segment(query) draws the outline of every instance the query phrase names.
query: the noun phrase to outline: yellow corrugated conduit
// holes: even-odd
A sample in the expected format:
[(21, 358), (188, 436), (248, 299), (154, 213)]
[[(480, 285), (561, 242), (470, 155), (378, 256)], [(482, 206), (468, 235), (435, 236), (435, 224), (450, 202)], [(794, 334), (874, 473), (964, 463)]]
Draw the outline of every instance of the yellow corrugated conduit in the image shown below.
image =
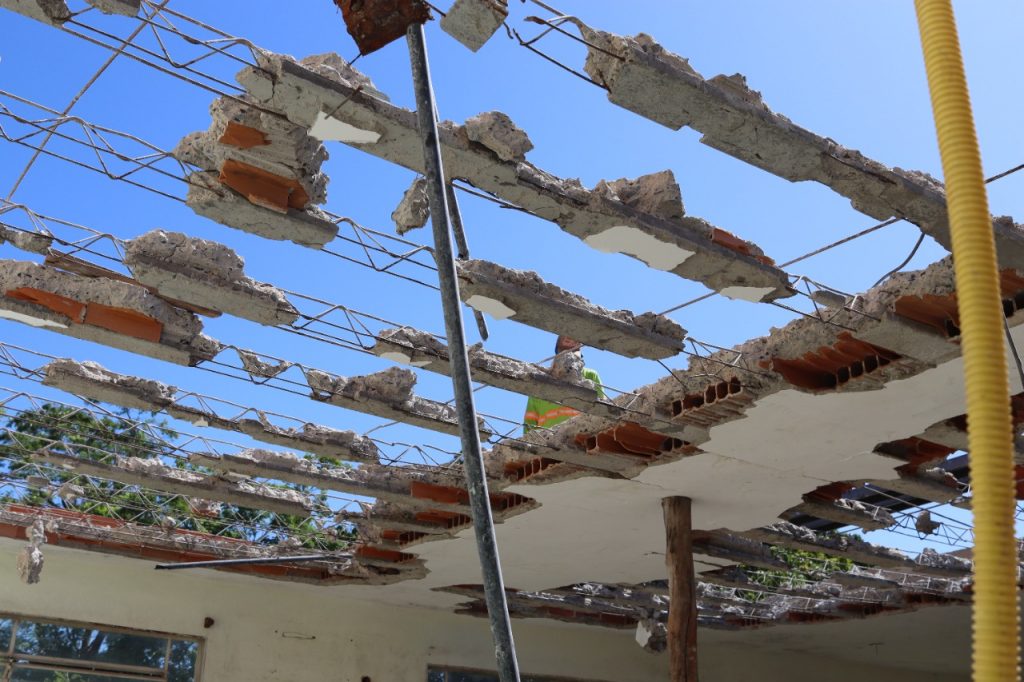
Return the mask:
[(917, 15), (946, 186), (958, 300), (965, 375), (975, 539), (974, 557), (973, 672), (975, 682), (1008, 682), (1019, 679), (1019, 630), (1016, 546), (1014, 532), (1015, 495), (1012, 435), (1004, 330), (995, 247), (980, 158), (951, 0), (914, 0)]

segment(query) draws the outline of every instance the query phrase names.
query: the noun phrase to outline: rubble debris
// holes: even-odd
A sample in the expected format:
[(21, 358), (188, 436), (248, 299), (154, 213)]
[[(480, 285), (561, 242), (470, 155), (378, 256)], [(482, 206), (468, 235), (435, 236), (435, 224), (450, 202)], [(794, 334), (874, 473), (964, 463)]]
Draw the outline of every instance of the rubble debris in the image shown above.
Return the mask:
[(107, 14), (116, 14), (128, 16), (137, 16), (141, 5), (141, 0), (86, 0), (89, 4)]
[(84, 397), (130, 408), (148, 411), (163, 411), (173, 417), (226, 430), (242, 433), (260, 441), (315, 453), (321, 456), (349, 461), (375, 462), (379, 460), (379, 451), (375, 443), (369, 438), (349, 430), (345, 431), (310, 423), (303, 424), (301, 428), (283, 428), (270, 422), (262, 412), (256, 411), (258, 419), (237, 418), (233, 419), (224, 418), (207, 409), (194, 408), (179, 402), (178, 389), (159, 382), (114, 373), (93, 362), (80, 363), (67, 359), (56, 359), (43, 368), (43, 383)]
[(441, 20), (440, 25), (443, 30), (473, 52), (478, 51), (499, 28), (508, 16), (507, 0), (456, 0)]
[(524, 161), (526, 153), (533, 149), (533, 145), (525, 131), (521, 130), (504, 112), (492, 111), (479, 114), (467, 119), (463, 127), (466, 135), (472, 141), (482, 145), (494, 153), (503, 161)]
[(397, 234), (404, 235), (411, 230), (423, 227), (427, 222), (430, 216), (429, 202), (427, 194), (427, 183), (425, 178), (421, 176), (416, 178), (403, 195), (396, 209), (391, 215), (391, 219), (395, 223)]
[(299, 318), (298, 312), (281, 290), (268, 284), (256, 281), (244, 275), (244, 262), (231, 248), (212, 241), (190, 237), (181, 233), (154, 230), (126, 243), (124, 261), (138, 281), (159, 291), (160, 295), (189, 303), (208, 307), (265, 325), (290, 324)]
[(921, 534), (926, 536), (934, 534), (942, 525), (940, 522), (933, 521), (930, 511), (926, 510), (922, 510), (917, 516), (915, 520), (915, 529)]
[(289, 207), (282, 213), (252, 203), (233, 190), (221, 184), (215, 172), (197, 172), (189, 175), (187, 179), (189, 186), (186, 203), (198, 214), (227, 226), (274, 240), (288, 240), (300, 245), (319, 249), (334, 239), (338, 231), (337, 225), (320, 209), (313, 207), (301, 211)]
[[(439, 134), (449, 174), (556, 224), (598, 249), (633, 256), (653, 266), (703, 283), (716, 290), (730, 289), (731, 294), (755, 300), (768, 300), (793, 295), (785, 273), (771, 265), (756, 246), (741, 241), (742, 250), (714, 242), (715, 227), (696, 217), (674, 221), (647, 214), (586, 189), (577, 182), (558, 178), (513, 157), (523, 152), (522, 146), (501, 147), (496, 139), (492, 145), (514, 160), (502, 161), (494, 150), (471, 140), (465, 126), (442, 123)], [(329, 80), (285, 56), (263, 53), (257, 56), (259, 68), (245, 68), (236, 78), (262, 106), (281, 112), (296, 124), (310, 128), (313, 135), (325, 139), (337, 139), (422, 174), (423, 157), (413, 113), (360, 91), (360, 86), (347, 78)]]
[(569, 335), (587, 345), (612, 351), (628, 357), (667, 358), (680, 353), (687, 332), (669, 318), (651, 313), (635, 314), (624, 310), (612, 311), (591, 303), (582, 297), (543, 281), (536, 273), (511, 269), (483, 260), (465, 260), (457, 263), (461, 292), (467, 304), (498, 319), (512, 318), (519, 322), (555, 333)]
[[(627, 38), (591, 28), (573, 19), (589, 46), (584, 69), (591, 78), (607, 87), (609, 101), (675, 130), (686, 125), (702, 133), (701, 142), (792, 182), (812, 180), (824, 184), (851, 201), (854, 208), (880, 221), (897, 216), (908, 219), (949, 250), (950, 238), (944, 191), (941, 183), (924, 173), (891, 168), (805, 129), (769, 109), (759, 93), (749, 88), (743, 75), (719, 76), (706, 80), (683, 58), (668, 51), (645, 33)], [(1005, 267), (1024, 266), (1024, 232), (1010, 221), (1009, 225), (994, 220), (1000, 263)]]
[(40, 577), (44, 562), (44, 558), (41, 546), (46, 543), (46, 532), (42, 518), (36, 518), (26, 533), (28, 537), (28, 544), (19, 553), (17, 559), (17, 567), (19, 575), (25, 584), (36, 584), (40, 581)]
[(273, 378), (279, 375), (295, 364), (286, 360), (279, 360), (275, 362), (268, 362), (262, 359), (257, 353), (243, 349), (237, 348), (235, 350), (239, 357), (244, 369), (252, 378)]
[(81, 276), (36, 263), (4, 260), (0, 262), (0, 316), (35, 326), (42, 326), (58, 332), (172, 362), (191, 365), (213, 357), (220, 351), (220, 344), (201, 333), (203, 325), (196, 315), (173, 306), (142, 287), (119, 281)]
[(943, 575), (961, 576), (971, 573), (973, 564), (971, 560), (959, 557), (952, 554), (942, 554), (931, 548), (924, 548), (915, 561), (921, 572), (937, 573)]
[(0, 7), (13, 11), (54, 26), (60, 26), (71, 17), (71, 12), (64, 0), (0, 0)]
[[(407, 369), (393, 367), (370, 375), (348, 378), (313, 369), (303, 369), (313, 399), (386, 418), (400, 421), (449, 434), (458, 435), (457, 415), (454, 407), (414, 395), (412, 389), (416, 382), (416, 375)], [(479, 424), (482, 433), (489, 433), (481, 418)]]
[(594, 192), (602, 194), (613, 201), (618, 201), (639, 211), (657, 216), (669, 220), (681, 220), (684, 216), (684, 208), (680, 189), (671, 170), (665, 170), (631, 179), (624, 178), (612, 181), (601, 180), (595, 187)]

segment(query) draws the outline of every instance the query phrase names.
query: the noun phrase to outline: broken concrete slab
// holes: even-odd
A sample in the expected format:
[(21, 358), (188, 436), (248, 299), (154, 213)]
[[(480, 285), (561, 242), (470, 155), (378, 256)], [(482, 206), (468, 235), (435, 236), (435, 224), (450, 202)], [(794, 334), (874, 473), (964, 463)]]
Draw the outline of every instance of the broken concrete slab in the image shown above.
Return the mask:
[(71, 12), (64, 0), (0, 0), (0, 7), (16, 12), (50, 25), (59, 27), (71, 17)]
[[(416, 382), (416, 376), (412, 371), (395, 367), (369, 375), (348, 378), (313, 369), (303, 369), (313, 399), (389, 419), (400, 421), (451, 435), (460, 434), (455, 407), (414, 395), (412, 389)], [(481, 418), (479, 425), (482, 434), (489, 434)]]
[(141, 4), (141, 0), (86, 0), (89, 4), (106, 14), (115, 14), (127, 16), (136, 16), (140, 10)]
[(899, 478), (868, 481), (874, 486), (898, 493), (933, 502), (944, 504), (950, 503), (962, 496), (967, 489), (950, 473), (940, 468), (927, 468), (922, 467), (911, 473), (898, 468)]
[(30, 262), (0, 261), (0, 317), (10, 319), (133, 352), (185, 365), (192, 365), (215, 356), (221, 349), (220, 344), (201, 333), (203, 324), (196, 315), (176, 307), (140, 286), (121, 281), (87, 277)]
[[(565, 405), (589, 414), (611, 417), (620, 416), (625, 411), (608, 401), (600, 400), (596, 388), (578, 373), (576, 377), (560, 378), (540, 366), (489, 352), (477, 345), (469, 348), (470, 365), (475, 379), (484, 383), (528, 396), (534, 396)], [(409, 327), (381, 330), (371, 351), (380, 357), (445, 375), (450, 377), (450, 365), (447, 347), (432, 335)]]
[[(58, 359), (48, 364), (44, 369), (43, 383), (87, 398), (125, 407), (155, 412), (160, 411), (203, 427), (209, 426), (245, 434), (259, 441), (314, 453), (327, 458), (360, 462), (379, 462), (379, 451), (375, 443), (369, 438), (351, 431), (344, 431), (306, 422), (301, 428), (284, 428), (270, 422), (263, 412), (253, 409), (259, 419), (221, 417), (209, 409), (201, 409), (182, 404), (182, 400), (191, 394), (184, 394), (174, 387), (155, 381), (114, 373), (93, 362), (80, 363), (67, 359)], [(212, 402), (204, 396), (204, 405)]]
[(473, 52), (478, 51), (499, 28), (508, 16), (507, 0), (456, 0), (441, 20), (440, 25), (443, 30)]
[(309, 497), (296, 491), (248, 481), (233, 482), (180, 469), (167, 465), (155, 458), (150, 459), (135, 457), (112, 457), (110, 462), (103, 462), (58, 452), (44, 450), (33, 455), (33, 459), (69, 469), (88, 476), (94, 476), (126, 484), (170, 493), (211, 499), (248, 508), (306, 517), (315, 506)]
[(9, 243), (21, 250), (42, 255), (46, 255), (50, 250), (53, 243), (53, 239), (52, 235), (40, 232), (36, 232), (9, 227), (0, 226), (0, 244)]
[[(824, 184), (851, 201), (854, 208), (880, 221), (896, 216), (911, 221), (949, 250), (951, 246), (944, 190), (939, 182), (924, 173), (888, 167), (799, 126), (766, 106), (759, 92), (750, 89), (741, 74), (705, 79), (683, 58), (666, 50), (647, 34), (625, 37), (590, 28), (577, 20), (573, 20), (590, 46), (584, 69), (593, 79), (607, 87), (609, 101), (674, 130), (686, 125), (704, 134), (700, 142), (793, 182), (811, 180)], [(1000, 262), (1005, 267), (1024, 267), (1024, 233), (1018, 225), (993, 220)]]
[(805, 496), (804, 502), (781, 514), (780, 519), (789, 520), (804, 515), (836, 522), (844, 525), (851, 525), (859, 527), (866, 531), (877, 530), (888, 528), (896, 524), (896, 520), (891, 513), (880, 507), (854, 500), (842, 498), (836, 499), (831, 502), (826, 502)]
[[(243, 194), (251, 193), (250, 200), (260, 202), (272, 201), (268, 208), (280, 211), (287, 207), (302, 210), (312, 205), (326, 203), (328, 178), (320, 169), (328, 154), (320, 141), (310, 135), (308, 130), (250, 104), (243, 99), (222, 97), (214, 101), (210, 106), (211, 126), (206, 132), (189, 134), (179, 142), (172, 154), (179, 160), (197, 166), (202, 170), (220, 172), (220, 180)], [(285, 194), (277, 201), (270, 185), (276, 183)], [(238, 172), (243, 172), (252, 178), (238, 176)]]
[(189, 186), (186, 202), (196, 213), (227, 226), (270, 239), (291, 241), (302, 246), (320, 248), (334, 239), (339, 227), (322, 211), (314, 207), (304, 210), (289, 208), (283, 213), (254, 204), (238, 193), (220, 182), (215, 172), (197, 172), (189, 175), (187, 179)]
[(391, 218), (395, 224), (397, 233), (403, 235), (412, 230), (423, 227), (430, 217), (429, 204), (427, 193), (427, 183), (425, 177), (417, 177), (403, 195)]
[[(445, 166), (450, 176), (463, 178), (479, 188), (552, 222), (603, 251), (626, 253), (655, 267), (752, 300), (767, 300), (792, 295), (785, 273), (771, 265), (755, 245), (737, 240), (714, 240), (717, 228), (698, 218), (688, 217), (674, 221), (647, 214), (567, 180), (554, 177), (523, 161), (503, 161), (495, 151), (471, 140), (463, 126), (441, 124), (440, 135)], [(258, 102), (287, 116), (293, 123), (310, 128), (320, 139), (336, 139), (422, 174), (422, 150), (413, 113), (365, 93), (349, 78), (327, 78), (281, 55), (265, 54), (259, 56), (260, 68), (244, 69), (237, 78)]]
[(299, 313), (280, 289), (245, 276), (243, 260), (231, 248), (212, 241), (190, 237), (181, 233), (155, 230), (126, 242), (124, 261), (138, 281), (157, 290), (163, 296), (211, 308), (265, 325), (290, 324), (299, 318)]
[(461, 296), (467, 304), (498, 319), (512, 318), (516, 321), (557, 334), (569, 335), (587, 345), (612, 351), (627, 357), (668, 358), (680, 353), (687, 331), (665, 316), (652, 313), (636, 314), (624, 310), (612, 311), (591, 303), (582, 297), (543, 281), (536, 273), (510, 269), (487, 261), (467, 260), (457, 262)]
[(624, 178), (612, 181), (601, 180), (595, 187), (594, 191), (614, 200), (641, 211), (669, 220), (681, 220), (684, 216), (684, 208), (680, 189), (671, 170), (666, 170), (632, 179)]
[(468, 139), (483, 146), (492, 152), (503, 161), (524, 161), (526, 153), (533, 149), (533, 145), (525, 131), (521, 129), (504, 113), (497, 111), (492, 111), (479, 114), (467, 119), (463, 126), (466, 135)]

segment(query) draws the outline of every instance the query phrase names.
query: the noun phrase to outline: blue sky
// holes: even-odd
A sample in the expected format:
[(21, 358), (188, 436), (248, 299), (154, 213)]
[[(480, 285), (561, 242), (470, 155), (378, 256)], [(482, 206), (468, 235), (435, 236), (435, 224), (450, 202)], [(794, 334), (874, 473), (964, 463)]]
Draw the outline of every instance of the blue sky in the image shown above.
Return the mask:
[[(941, 175), (912, 1), (790, 0), (784, 3), (560, 0), (558, 8), (598, 28), (621, 34), (649, 33), (707, 77), (741, 72), (775, 112), (887, 164)], [(500, 33), (474, 55), (430, 23), (427, 34), (440, 117), (460, 121), (481, 111), (502, 110), (529, 134), (536, 146), (527, 158), (545, 170), (594, 186), (597, 181), (672, 169), (680, 183), (687, 212), (755, 242), (779, 263), (874, 224), (825, 187), (784, 181), (700, 144), (693, 130), (672, 131), (610, 104), (602, 91), (526, 51)], [(182, 204), (54, 159), (40, 158), (14, 197), (39, 212), (128, 238), (159, 227), (225, 242), (245, 257), (249, 276), (435, 332), (444, 329), (436, 292), (287, 243), (267, 241), (202, 219)], [(473, 256), (532, 271), (605, 307), (660, 311), (705, 292), (703, 287), (622, 256), (599, 253), (546, 222), (463, 194), (461, 202)], [(986, 173), (992, 174), (1024, 162), (1020, 128), (1019, 58), (1014, 50), (1024, 13), (1019, 2), (955, 2)], [(84, 97), (73, 112), (91, 122), (128, 132), (167, 150), (188, 132), (207, 129), (212, 94), (121, 57)], [(382, 421), (262, 387), (175, 366), (0, 320), (0, 339), (56, 355), (96, 360), (115, 371), (145, 375), (185, 388), (362, 432)], [(0, 89), (57, 109), (63, 108), (110, 53), (85, 41), (8, 12), (0, 12)], [(274, 51), (300, 56), (331, 51), (352, 59), (357, 53), (338, 12), (328, 0), (283, 3), (266, 0), (171, 0), (169, 7)], [(332, 142), (326, 171), (331, 178), (327, 208), (377, 229), (391, 230), (390, 215), (413, 173)], [(862, 291), (903, 260), (920, 233), (913, 225), (899, 224), (794, 266), (792, 271), (848, 292)], [(376, 358), (300, 339), (288, 333), (225, 317), (207, 322), (206, 332), (219, 339), (348, 376), (388, 367)], [(672, 315), (699, 340), (729, 346), (782, 325), (793, 315), (774, 307), (715, 298)], [(396, 104), (413, 108), (406, 46), (400, 41), (356, 63)], [(586, 358), (609, 386), (628, 389), (659, 379), (666, 371), (656, 363), (589, 350)], [(490, 350), (530, 360), (547, 357), (554, 342), (552, 336), (508, 321), (491, 323)], [(990, 185), (992, 213), (1024, 216), (1020, 175)], [(526, 398), (490, 388), (477, 393), (480, 410), (516, 421)], [(0, 142), (0, 195), (5, 197), (31, 153), (25, 149)], [(401, 426), (376, 432), (383, 437), (457, 448), (455, 439)], [(550, 35), (540, 46), (576, 68), (583, 66), (583, 47), (563, 37)], [(135, 27), (135, 20), (89, 12), (81, 21), (123, 37)], [(418, 393), (441, 400), (452, 397), (447, 378), (421, 373)], [(510, 23), (527, 37), (537, 29), (521, 19), (542, 9), (512, 0)], [(218, 57), (200, 63), (200, 68), (231, 82), (239, 64)], [(921, 267), (943, 255), (943, 250), (927, 239), (909, 267)], [(185, 185), (151, 177), (155, 184), (183, 197)], [(3, 245), (0, 257), (24, 259), (25, 254)], [(407, 236), (426, 244), (430, 234), (423, 229)], [(685, 367), (685, 355), (667, 364)], [(6, 376), (0, 385), (19, 388)], [(141, 43), (156, 47), (150, 34)]]

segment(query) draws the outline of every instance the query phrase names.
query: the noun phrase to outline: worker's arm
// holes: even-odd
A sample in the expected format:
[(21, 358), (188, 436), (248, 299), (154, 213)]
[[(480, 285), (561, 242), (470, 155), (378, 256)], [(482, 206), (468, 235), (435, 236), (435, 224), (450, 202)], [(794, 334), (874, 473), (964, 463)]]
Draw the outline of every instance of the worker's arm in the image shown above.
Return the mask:
[(597, 392), (599, 399), (603, 399), (606, 397), (602, 386), (602, 382), (598, 372), (589, 368), (584, 368), (582, 374), (584, 378), (594, 383), (594, 387)]

